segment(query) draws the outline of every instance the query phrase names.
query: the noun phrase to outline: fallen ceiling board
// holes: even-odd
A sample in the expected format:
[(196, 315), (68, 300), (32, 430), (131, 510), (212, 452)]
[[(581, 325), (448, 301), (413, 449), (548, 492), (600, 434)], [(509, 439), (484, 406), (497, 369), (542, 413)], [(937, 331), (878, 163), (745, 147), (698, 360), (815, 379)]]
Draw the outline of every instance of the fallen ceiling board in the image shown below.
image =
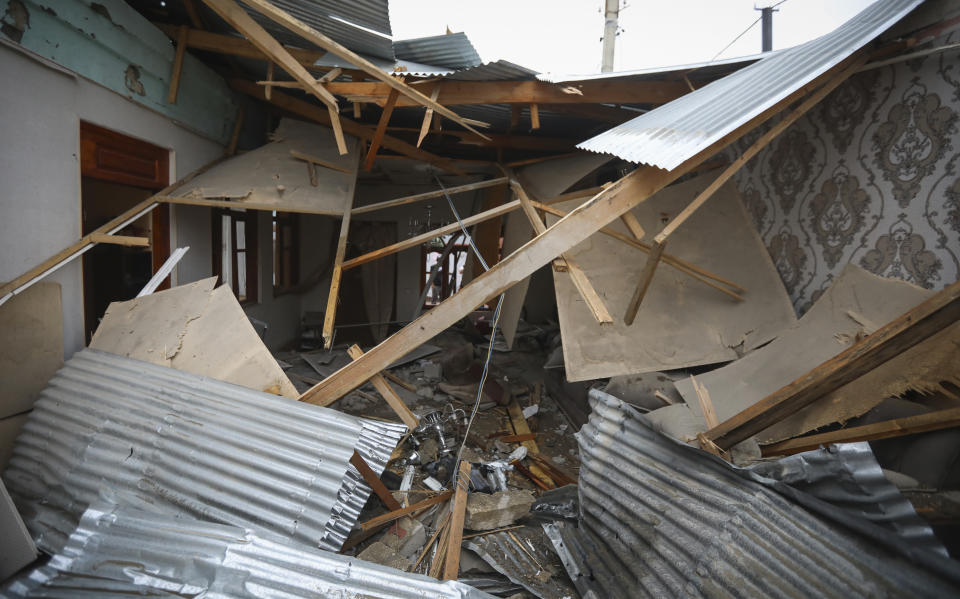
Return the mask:
[[(257, 209), (273, 209), (282, 211), (324, 214), (340, 217), (354, 194), (359, 157), (359, 140), (348, 136), (349, 154), (340, 156), (328, 129), (292, 119), (283, 119), (272, 136), (273, 141), (261, 147), (230, 158), (194, 178), (191, 182), (177, 190), (175, 197), (187, 199), (216, 200), (229, 200), (240, 209), (246, 204)], [(291, 155), (291, 149), (327, 162), (349, 171), (344, 172), (315, 165), (316, 185), (311, 184), (307, 162)]]
[[(516, 177), (532, 200), (543, 201), (556, 197), (587, 175), (610, 160), (610, 156), (586, 153), (552, 160), (516, 169)], [(513, 343), (529, 285), (529, 277), (509, 289), (506, 293), (500, 317), (500, 327), (508, 348), (512, 349)], [(505, 258), (532, 239), (533, 231), (526, 217), (521, 210), (506, 216), (502, 252)]]
[(0, 347), (0, 390), (0, 419), (31, 409), (35, 398), (54, 374), (63, 364), (63, 334), (60, 284), (53, 282), (40, 282), (0, 306), (0, 329), (3, 333), (3, 343)]
[(296, 399), (299, 394), (256, 333), (229, 287), (224, 286), (214, 289), (216, 276), (193, 283), (128, 301), (111, 303), (90, 343), (92, 348), (229, 382), (253, 389)]
[[(707, 388), (720, 421), (728, 419), (843, 351), (864, 335), (874, 331), (931, 296), (933, 292), (902, 281), (880, 277), (851, 264), (844, 269), (833, 284), (798, 322), (768, 345), (727, 366), (697, 377), (697, 381)], [(886, 397), (899, 394), (911, 388), (929, 392), (941, 380), (957, 379), (956, 364), (960, 364), (960, 327), (954, 325), (898, 356), (880, 368), (841, 388), (759, 435), (758, 442), (767, 443), (789, 438), (825, 425), (863, 414)], [(700, 406), (689, 380), (680, 380), (675, 384), (694, 414), (701, 416)]]
[(0, 539), (3, 539), (3, 549), (0, 553), (0, 581), (4, 580), (35, 560), (38, 553), (35, 545), (15, 506), (2, 481), (0, 481)]
[[(689, 367), (733, 360), (742, 352), (761, 346), (796, 321), (795, 313), (777, 271), (741, 203), (734, 185), (726, 184), (670, 238), (667, 252), (733, 281), (747, 289), (740, 303), (663, 263), (659, 266), (633, 325), (627, 327), (622, 319), (648, 255), (642, 251), (603, 234), (594, 235), (569, 252), (587, 275), (616, 319), (613, 324), (599, 325), (593, 317), (566, 273), (554, 273), (555, 286), (567, 379), (576, 381)], [(670, 186), (632, 210), (647, 234), (647, 242), (717, 176), (709, 172), (679, 185)], [(583, 200), (572, 200), (556, 206), (565, 211), (573, 210)], [(615, 230), (630, 235), (620, 220), (609, 225)]]

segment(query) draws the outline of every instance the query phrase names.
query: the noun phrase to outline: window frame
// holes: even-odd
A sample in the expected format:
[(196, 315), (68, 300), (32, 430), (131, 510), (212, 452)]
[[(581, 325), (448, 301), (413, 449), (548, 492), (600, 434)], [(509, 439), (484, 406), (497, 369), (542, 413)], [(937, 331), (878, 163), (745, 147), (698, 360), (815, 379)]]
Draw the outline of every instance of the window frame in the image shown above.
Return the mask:
[[(238, 273), (238, 253), (243, 253), (245, 257), (246, 273), (246, 294), (242, 299), (239, 292), (239, 277), (235, 276), (231, 277), (230, 286), (241, 305), (257, 304), (259, 297), (259, 259), (257, 227), (258, 215), (256, 211), (221, 208), (213, 208), (212, 213), (212, 226), (213, 274), (218, 277), (218, 282), (224, 283), (222, 258), (223, 252), (223, 240), (222, 229), (224, 216), (230, 216), (230, 229), (231, 233), (230, 254), (232, 258), (231, 273)], [(236, 243), (237, 222), (244, 222), (244, 229), (245, 247), (237, 250)]]
[[(272, 253), (273, 265), (272, 280), (274, 297), (293, 292), (300, 282), (300, 215), (296, 213), (273, 211), (271, 217)], [(289, 254), (284, 257), (284, 251)]]

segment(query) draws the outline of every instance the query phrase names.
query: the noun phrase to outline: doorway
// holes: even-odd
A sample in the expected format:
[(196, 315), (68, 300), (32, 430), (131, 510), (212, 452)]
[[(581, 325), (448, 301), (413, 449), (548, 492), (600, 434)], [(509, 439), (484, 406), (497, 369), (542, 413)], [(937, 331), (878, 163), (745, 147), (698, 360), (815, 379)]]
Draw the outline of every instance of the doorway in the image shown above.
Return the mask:
[[(80, 122), (81, 155), (81, 215), (82, 234), (86, 235), (167, 186), (169, 178), (169, 150), (87, 123)], [(162, 204), (115, 234), (124, 236), (145, 237), (150, 241), (148, 247), (132, 247), (100, 243), (83, 255), (83, 283), (86, 342), (90, 340), (109, 303), (133, 298), (169, 256), (169, 205)], [(169, 288), (168, 278), (158, 289)]]

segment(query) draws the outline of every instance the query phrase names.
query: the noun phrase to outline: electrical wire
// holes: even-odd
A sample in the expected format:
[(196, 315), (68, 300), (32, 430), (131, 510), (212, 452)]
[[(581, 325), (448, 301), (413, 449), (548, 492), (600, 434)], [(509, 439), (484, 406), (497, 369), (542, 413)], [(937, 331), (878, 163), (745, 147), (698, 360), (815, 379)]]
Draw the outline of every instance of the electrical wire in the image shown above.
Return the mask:
[[(710, 60), (709, 62), (713, 62), (728, 49), (755, 26), (759, 22), (762, 20), (762, 15), (752, 23), (742, 32), (737, 36)], [(770, 10), (775, 9), (787, 1), (788, 0), (782, 0), (768, 7)]]
[[(479, 408), (485, 383), (487, 378), (492, 357), (501, 310), (505, 295), (501, 293), (498, 300), (493, 319), (487, 355), (485, 359), (476, 397), (454, 464), (451, 480), (451, 485), (457, 481), (462, 454), (471, 428)], [(472, 237), (468, 232), (452, 200), (439, 178), (435, 177), (449, 205), (454, 216), (457, 220), (463, 234), (479, 262), (483, 267), (485, 271), (489, 271), (489, 266), (481, 255), (474, 242)]]

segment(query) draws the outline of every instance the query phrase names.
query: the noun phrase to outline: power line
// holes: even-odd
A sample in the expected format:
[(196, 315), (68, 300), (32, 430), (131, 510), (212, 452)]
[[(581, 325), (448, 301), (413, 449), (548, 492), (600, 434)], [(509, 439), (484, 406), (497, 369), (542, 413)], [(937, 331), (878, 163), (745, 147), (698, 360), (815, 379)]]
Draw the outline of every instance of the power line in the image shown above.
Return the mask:
[[(748, 32), (759, 22), (762, 20), (762, 14), (742, 32), (738, 35), (719, 52), (708, 62), (712, 62), (715, 60)], [(788, 0), (781, 0), (768, 8), (774, 9), (786, 2)]]

